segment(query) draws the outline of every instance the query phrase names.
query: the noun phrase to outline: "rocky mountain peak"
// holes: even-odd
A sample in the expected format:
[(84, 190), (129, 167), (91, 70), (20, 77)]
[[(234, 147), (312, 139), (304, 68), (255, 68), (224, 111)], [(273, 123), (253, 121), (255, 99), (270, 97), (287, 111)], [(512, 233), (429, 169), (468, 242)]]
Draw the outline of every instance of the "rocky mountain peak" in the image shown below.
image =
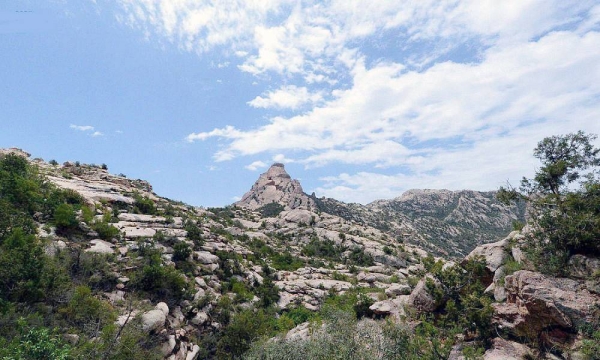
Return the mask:
[(286, 210), (297, 209), (297, 208), (310, 210), (316, 207), (314, 200), (304, 193), (299, 181), (291, 178), (285, 169), (284, 164), (280, 163), (274, 163), (266, 172), (260, 175), (258, 179), (252, 187), (235, 205), (242, 207), (253, 209), (257, 209), (265, 205), (272, 203), (277, 203), (283, 206)]

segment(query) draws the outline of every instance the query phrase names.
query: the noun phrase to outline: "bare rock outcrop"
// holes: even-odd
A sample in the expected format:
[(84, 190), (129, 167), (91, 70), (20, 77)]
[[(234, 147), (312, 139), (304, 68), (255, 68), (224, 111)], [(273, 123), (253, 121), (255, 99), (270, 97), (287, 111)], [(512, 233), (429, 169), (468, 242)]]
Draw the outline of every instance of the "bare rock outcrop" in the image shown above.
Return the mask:
[(493, 322), (500, 328), (506, 330), (517, 336), (526, 336), (534, 339), (544, 330), (552, 330), (545, 332), (547, 338), (541, 340), (552, 343), (562, 343), (570, 336), (565, 332), (572, 332), (580, 325), (589, 323), (599, 318), (600, 314), (600, 296), (591, 293), (582, 282), (565, 278), (555, 278), (531, 271), (521, 270), (505, 278), (505, 285), (507, 296), (506, 303), (493, 304), (495, 312)]
[(316, 205), (313, 199), (304, 193), (299, 181), (291, 178), (289, 174), (285, 171), (284, 165), (280, 163), (275, 163), (265, 173), (261, 174), (259, 178), (248, 192), (235, 205), (252, 209), (257, 209), (267, 204), (276, 203), (283, 205), (286, 210), (297, 209), (304, 209), (306, 210), (315, 209)]

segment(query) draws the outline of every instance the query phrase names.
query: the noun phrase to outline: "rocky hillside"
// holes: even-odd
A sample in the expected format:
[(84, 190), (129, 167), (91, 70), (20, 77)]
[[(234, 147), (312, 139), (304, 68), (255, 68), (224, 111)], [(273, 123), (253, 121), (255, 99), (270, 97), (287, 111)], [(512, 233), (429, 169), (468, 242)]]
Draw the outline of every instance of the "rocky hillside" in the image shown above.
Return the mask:
[[(52, 207), (36, 206), (32, 213), (25, 208), (22, 213), (36, 224), (30, 233), (37, 236), (50, 264), (57, 259), (64, 276), (63, 290), (46, 288), (45, 295), (34, 299), (52, 304), (46, 322), (62, 327), (72, 345), (87, 357), (124, 350), (110, 347), (110, 342), (88, 343), (113, 323), (109, 319), (115, 316), (116, 332), (129, 331), (138, 334), (138, 344), (149, 338), (159, 346), (152, 351), (167, 359), (226, 358), (246, 349), (250, 344), (229, 345), (232, 335), (226, 332), (233, 320), (232, 314), (247, 311), (272, 311), (283, 314), (297, 308), (317, 312), (328, 297), (346, 294), (366, 294), (371, 305), (385, 293), (404, 294), (410, 292), (409, 277), (422, 273), (421, 258), (427, 254), (417, 247), (400, 244), (381, 230), (317, 210), (312, 199), (306, 196), (297, 182), (290, 179), (281, 165), (276, 164), (260, 178), (238, 206), (209, 209), (197, 208), (157, 196), (147, 182), (110, 174), (105, 167), (69, 162), (63, 164), (47, 163), (40, 159), (26, 160), (30, 155), (17, 149), (2, 150), (0, 160), (25, 169), (5, 175), (44, 185), (45, 193), (31, 196), (61, 198)], [(90, 311), (75, 304), (82, 301), (95, 302), (96, 307), (110, 309), (100, 323), (93, 319), (73, 322), (79, 311)], [(3, 300), (20, 304), (30, 299), (3, 296)], [(260, 212), (269, 204), (282, 205), (266, 212)], [(284, 329), (297, 321), (288, 319)], [(9, 223), (7, 230), (10, 237), (12, 227)], [(76, 315), (65, 316), (69, 310)]]
[[(35, 359), (162, 359), (177, 360), (246, 358), (251, 359), (519, 359), (523, 358), (596, 359), (600, 349), (600, 260), (580, 252), (566, 258), (553, 252), (546, 262), (530, 246), (537, 231), (529, 225), (500, 241), (478, 246), (465, 258), (434, 257), (417, 245), (438, 237), (449, 240), (426, 248), (457, 253), (476, 243), (488, 241), (493, 232), (522, 216), (521, 208), (497, 205), (492, 193), (413, 190), (394, 200), (380, 201), (364, 206), (308, 196), (278, 163), (261, 176), (240, 202), (225, 208), (198, 208), (158, 196), (147, 182), (109, 173), (106, 166), (72, 163), (45, 162), (17, 149), (0, 150), (0, 358)], [(539, 272), (540, 266), (565, 260), (560, 276)], [(458, 240), (471, 235), (475, 238), (465, 245)]]

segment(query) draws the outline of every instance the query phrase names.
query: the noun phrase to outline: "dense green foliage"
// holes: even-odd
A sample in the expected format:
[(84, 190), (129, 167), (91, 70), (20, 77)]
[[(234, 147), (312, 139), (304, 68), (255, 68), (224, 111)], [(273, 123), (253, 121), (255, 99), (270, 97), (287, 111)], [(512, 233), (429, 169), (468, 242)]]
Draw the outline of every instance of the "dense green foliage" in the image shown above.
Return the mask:
[[(116, 313), (110, 304), (97, 296), (96, 291), (105, 291), (114, 287), (114, 280), (107, 256), (85, 253), (76, 247), (63, 250), (55, 249), (48, 255), (45, 241), (37, 236), (36, 221), (56, 225), (57, 234), (65, 236), (75, 236), (75, 241), (80, 235), (76, 211), (81, 210), (82, 221), (86, 222), (104, 238), (118, 237), (118, 230), (108, 223), (109, 218), (94, 222), (92, 210), (83, 205), (83, 200), (76, 192), (57, 189), (42, 176), (37, 168), (22, 157), (10, 154), (0, 158), (0, 358), (21, 360), (90, 359), (154, 359), (157, 352), (151, 338), (139, 330), (139, 325), (133, 321), (122, 328), (115, 326)], [(67, 345), (60, 334), (68, 333), (78, 335), (80, 339), (76, 344)], [(165, 280), (170, 284), (177, 276)]]
[(60, 336), (43, 327), (28, 327), (22, 319), (19, 323), (19, 331), (17, 336), (8, 343), (2, 344), (2, 339), (0, 339), (0, 358), (8, 360), (68, 360), (73, 359), (70, 347), (62, 340)]
[(588, 135), (580, 132), (559, 136), (548, 137), (539, 142), (534, 151), (534, 156), (541, 161), (542, 166), (532, 179), (523, 179), (519, 190), (509, 187), (500, 189), (497, 197), (505, 202), (524, 200), (530, 204), (532, 232), (529, 237), (529, 252), (540, 270), (552, 274), (564, 274), (568, 260), (574, 254), (582, 253), (590, 255), (600, 255), (600, 180), (599, 176), (600, 162), (600, 150), (593, 146), (596, 135)]

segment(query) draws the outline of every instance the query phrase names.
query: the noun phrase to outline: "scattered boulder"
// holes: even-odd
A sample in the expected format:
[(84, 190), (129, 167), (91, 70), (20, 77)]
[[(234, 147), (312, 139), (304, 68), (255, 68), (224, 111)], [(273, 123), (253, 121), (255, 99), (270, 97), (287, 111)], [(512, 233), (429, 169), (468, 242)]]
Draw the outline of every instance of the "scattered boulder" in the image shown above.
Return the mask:
[(154, 310), (151, 310), (144, 313), (141, 318), (142, 326), (143, 331), (148, 332), (156, 331), (161, 329), (165, 326), (166, 317), (169, 312), (168, 306), (164, 302), (160, 302), (162, 303), (157, 304)]
[(427, 283), (428, 282), (438, 289), (441, 288), (441, 284), (438, 279), (428, 274), (426, 277), (420, 280), (411, 293), (409, 299), (409, 304), (417, 310), (423, 312), (430, 312), (434, 311), (440, 307), (443, 303), (443, 299), (437, 299), (431, 294), (431, 290), (428, 288)]
[(505, 340), (501, 338), (496, 338), (492, 340), (492, 347), (484, 353), (484, 360), (519, 360), (529, 358), (534, 358), (534, 352), (530, 348), (525, 345), (518, 343), (510, 341)]
[(403, 284), (392, 284), (390, 287), (385, 290), (385, 294), (389, 296), (407, 295), (411, 293), (411, 289), (409, 285)]
[(219, 258), (219, 257), (206, 251), (196, 251), (192, 254), (194, 255), (194, 259), (198, 261), (203, 264), (207, 265), (214, 264), (218, 264)]
[(470, 260), (476, 257), (480, 256), (484, 258), (486, 262), (486, 267), (488, 275), (481, 279), (485, 287), (488, 286), (492, 283), (493, 275), (496, 271), (505, 261), (508, 255), (507, 250), (509, 240), (507, 238), (500, 241), (479, 246), (472, 251), (465, 259), (465, 261)]
[(405, 303), (405, 299), (399, 298), (391, 300), (385, 300), (376, 302), (368, 308), (376, 315), (381, 316), (393, 316), (397, 318), (401, 316), (405, 316), (403, 304)]
[(310, 324), (309, 322), (305, 322), (298, 325), (292, 329), (288, 331), (288, 332), (285, 337), (286, 340), (307, 340), (310, 336)]
[(600, 259), (598, 258), (589, 257), (580, 254), (576, 254), (569, 259), (568, 266), (569, 277), (580, 279), (585, 279), (590, 278), (593, 274), (598, 273), (600, 274)]
[(114, 252), (113, 245), (114, 247), (114, 245), (106, 241), (98, 239), (97, 239), (89, 241), (92, 246), (84, 251), (88, 252), (104, 254), (113, 254)]
[(199, 326), (207, 322), (209, 318), (207, 314), (205, 312), (199, 311), (191, 320), (190, 322), (195, 325)]

